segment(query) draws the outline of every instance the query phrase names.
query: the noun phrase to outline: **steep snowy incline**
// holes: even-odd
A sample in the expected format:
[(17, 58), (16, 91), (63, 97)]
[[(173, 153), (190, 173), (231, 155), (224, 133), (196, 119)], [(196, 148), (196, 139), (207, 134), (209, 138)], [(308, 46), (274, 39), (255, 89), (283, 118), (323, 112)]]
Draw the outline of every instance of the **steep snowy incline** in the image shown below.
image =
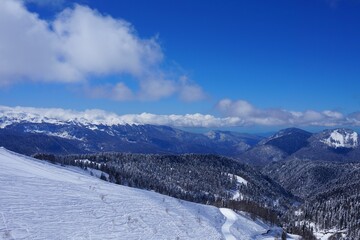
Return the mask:
[[(222, 225), (228, 221), (218, 208), (183, 201), (152, 192), (112, 184), (90, 176), (77, 170), (56, 166), (17, 154), (0, 147), (0, 239), (105, 239), (224, 239), (225, 237), (222, 233)], [(236, 218), (229, 227), (229, 233), (236, 239), (256, 239), (269, 229), (268, 225), (252, 221), (245, 216), (236, 214)]]

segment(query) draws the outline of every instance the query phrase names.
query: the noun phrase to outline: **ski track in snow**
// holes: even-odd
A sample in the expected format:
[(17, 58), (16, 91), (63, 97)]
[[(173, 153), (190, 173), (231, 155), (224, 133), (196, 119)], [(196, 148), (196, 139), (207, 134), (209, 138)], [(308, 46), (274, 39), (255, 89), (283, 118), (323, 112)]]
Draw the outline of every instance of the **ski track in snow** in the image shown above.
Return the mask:
[(236, 240), (236, 237), (232, 234), (230, 229), (234, 223), (235, 223), (238, 218), (236, 213), (230, 209), (224, 208), (220, 208), (221, 213), (225, 216), (226, 220), (224, 224), (222, 226), (222, 232), (225, 238), (225, 240)]
[[(271, 228), (267, 225), (259, 221), (254, 221), (242, 214), (238, 214), (228, 209), (219, 209), (215, 207), (188, 202), (149, 191), (131, 188), (110, 183), (91, 176), (79, 169), (54, 165), (17, 154), (0, 147), (0, 240), (19, 239), (49, 240), (122, 239), (130, 240), (135, 239), (157, 240), (168, 239), (191, 239), (218, 240), (222, 239), (231, 240), (235, 239), (246, 240), (258, 239)], [(224, 224), (224, 215), (226, 219)]]

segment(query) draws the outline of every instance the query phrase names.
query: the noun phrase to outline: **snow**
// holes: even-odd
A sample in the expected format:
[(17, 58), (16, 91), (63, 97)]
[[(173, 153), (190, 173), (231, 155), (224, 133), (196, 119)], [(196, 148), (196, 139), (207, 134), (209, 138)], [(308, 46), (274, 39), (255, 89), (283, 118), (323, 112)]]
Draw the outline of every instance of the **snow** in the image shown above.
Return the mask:
[(280, 131), (277, 133), (271, 136), (270, 137), (265, 139), (260, 142), (260, 144), (264, 145), (268, 142), (275, 139), (280, 138), (285, 136), (290, 135), (293, 133), (291, 132), (287, 132), (283, 130), (281, 131)]
[(220, 208), (221, 213), (225, 216), (226, 220), (222, 227), (222, 232), (225, 238), (225, 240), (236, 240), (235, 236), (231, 233), (230, 229), (234, 223), (235, 223), (238, 218), (236, 213), (230, 209), (224, 208)]
[(129, 138), (125, 138), (125, 140), (129, 143), (137, 143), (137, 141), (128, 139)]
[(95, 169), (91, 168), (88, 167), (85, 171), (86, 172), (92, 176), (96, 176), (95, 177), (99, 178), (103, 175), (108, 181), (109, 178), (109, 174), (106, 173), (100, 170)]
[(315, 237), (320, 240), (326, 240), (330, 239), (333, 235), (337, 233), (341, 233), (341, 234), (344, 239), (346, 238), (346, 233), (345, 235), (346, 230), (342, 230), (332, 229), (331, 230), (323, 231), (318, 231), (314, 232)]
[[(92, 161), (91, 161), (87, 159), (77, 159), (76, 158), (75, 163), (79, 163), (80, 161), (80, 163), (89, 164), (93, 164), (97, 166), (99, 169), (102, 165), (102, 164), (106, 165), (106, 163), (99, 163)], [(93, 170), (95, 170), (94, 168)]]
[(238, 199), (243, 200), (244, 196), (237, 190), (238, 191), (233, 192), (232, 200), (240, 200)]
[(216, 132), (215, 131), (211, 131), (204, 134), (204, 135), (208, 137), (210, 139), (215, 139), (216, 137)]
[(248, 182), (248, 181), (243, 178), (239, 176), (235, 175), (236, 179), (238, 183), (243, 184), (247, 186)]
[(228, 140), (229, 140), (227, 135), (223, 133), (214, 131), (211, 131), (204, 134), (204, 135), (208, 137), (209, 139), (216, 140), (214, 139), (219, 138), (218, 140), (222, 142), (224, 142)]
[(295, 216), (300, 216), (304, 213), (303, 212), (300, 208), (298, 211), (297, 209), (294, 213)]
[[(232, 179), (234, 177), (235, 177), (237, 184), (235, 185), (239, 186), (241, 184), (246, 185), (247, 187), (248, 181), (241, 177), (237, 175), (228, 173), (228, 176)], [(234, 190), (236, 191), (229, 191), (233, 194), (232, 199), (235, 200), (239, 200), (237, 199), (243, 200), (243, 196), (240, 192), (239, 190)]]
[(300, 236), (293, 234), (287, 234), (287, 236), (291, 239), (301, 240), (304, 239)]
[[(225, 240), (249, 239), (260, 240), (269, 240), (280, 239), (282, 231), (281, 227), (274, 227), (269, 229), (267, 225), (262, 222), (258, 220), (253, 220), (244, 214), (239, 214), (230, 209), (224, 208), (220, 208), (220, 211), (224, 216), (226, 220), (224, 224), (222, 225), (221, 230)], [(296, 235), (291, 235), (287, 234), (287, 239), (300, 239), (300, 237)], [(262, 232), (262, 234), (253, 234), (256, 233)], [(267, 228), (269, 230), (264, 230)]]
[(85, 139), (83, 138), (78, 138), (74, 136), (73, 136), (66, 131), (60, 132), (52, 132), (40, 130), (25, 130), (25, 132), (35, 133), (44, 134), (49, 136), (53, 136), (62, 138), (66, 139), (82, 141)]
[(248, 181), (243, 178), (239, 176), (234, 174), (228, 173), (228, 175), (232, 180), (233, 176), (234, 176), (238, 184), (242, 184), (247, 185), (248, 183)]
[(304, 223), (308, 226), (313, 229), (313, 233), (316, 238), (320, 240), (326, 240), (331, 239), (332, 236), (340, 233), (344, 239), (346, 239), (346, 235), (347, 229), (344, 229), (340, 230), (335, 228), (329, 229), (323, 229), (319, 228), (317, 224), (315, 222), (309, 221), (301, 221), (299, 222), (294, 223), (296, 224), (303, 225)]
[(118, 115), (118, 114), (98, 109), (90, 109), (82, 111), (76, 111), (67, 109), (55, 108), (43, 108), (21, 107), (20, 106), (14, 107), (0, 106), (0, 128), (4, 128), (12, 124), (25, 122), (32, 123), (47, 123), (59, 125), (72, 124), (77, 124), (88, 127), (90, 129), (98, 130), (97, 125), (111, 126), (118, 125), (142, 125), (146, 124), (157, 125), (165, 125), (177, 127), (212, 127), (233, 126), (242, 121), (237, 117), (233, 117), (219, 118), (212, 115), (196, 113), (192, 114), (178, 115), (174, 114), (168, 115), (162, 115), (147, 113)]
[(320, 141), (331, 147), (337, 148), (339, 147), (350, 148), (354, 148), (358, 146), (358, 135), (356, 132), (337, 129), (337, 130), (332, 131), (330, 135), (327, 139), (322, 140)]
[(233, 211), (184, 201), (152, 192), (118, 185), (103, 181), (86, 173), (78, 168), (62, 167), (11, 152), (0, 147), (0, 239), (50, 239), (54, 240), (77, 239), (230, 239), (226, 237), (237, 239), (264, 239), (268, 230), (275, 229), (259, 221), (253, 221), (244, 214), (238, 214)]

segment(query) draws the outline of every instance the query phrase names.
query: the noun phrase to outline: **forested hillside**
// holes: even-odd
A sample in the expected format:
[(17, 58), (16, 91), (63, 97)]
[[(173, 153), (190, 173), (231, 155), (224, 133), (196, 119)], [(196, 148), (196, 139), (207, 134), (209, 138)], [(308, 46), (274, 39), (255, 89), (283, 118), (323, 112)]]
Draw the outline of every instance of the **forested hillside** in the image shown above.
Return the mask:
[(297, 200), (275, 182), (246, 164), (242, 164), (227, 158), (214, 155), (198, 155), (194, 154), (174, 155), (134, 154), (113, 153), (101, 153), (97, 154), (89, 154), (62, 156), (39, 154), (34, 157), (48, 160), (67, 165), (73, 165), (85, 168), (98, 169), (109, 175), (108, 180), (120, 184), (154, 191), (171, 196), (195, 202), (215, 205), (218, 206), (235, 206), (231, 201), (242, 201), (248, 204), (249, 211), (258, 212), (262, 212), (258, 208), (268, 212), (261, 215), (269, 215), (269, 220), (276, 222), (276, 219), (270, 211), (284, 212)]

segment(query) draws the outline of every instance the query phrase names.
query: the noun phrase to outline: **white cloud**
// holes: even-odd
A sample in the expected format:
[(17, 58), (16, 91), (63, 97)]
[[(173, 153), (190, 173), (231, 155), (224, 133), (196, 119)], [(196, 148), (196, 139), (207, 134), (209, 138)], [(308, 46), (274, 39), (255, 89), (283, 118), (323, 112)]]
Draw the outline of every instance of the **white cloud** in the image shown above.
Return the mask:
[(241, 116), (243, 117), (256, 114), (257, 110), (249, 103), (243, 100), (239, 100), (234, 102), (232, 100), (228, 99), (223, 99), (218, 102), (217, 107), (219, 110), (227, 115), (234, 116)]
[(256, 107), (244, 100), (233, 101), (229, 99), (223, 99), (217, 103), (216, 107), (224, 116), (231, 117), (237, 117), (242, 120), (244, 125), (254, 125), (277, 126), (326, 126), (357, 125), (360, 123), (356, 123), (356, 119), (360, 120), (358, 117), (349, 117), (354, 115), (345, 116), (339, 112), (327, 110), (323, 111), (317, 111), (309, 110), (302, 112), (291, 111), (283, 109), (261, 109)]
[(106, 98), (111, 99), (117, 101), (126, 101), (135, 99), (133, 91), (129, 88), (124, 84), (125, 83), (120, 82), (114, 85), (109, 84), (98, 86), (93, 86), (91, 87), (87, 86), (84, 88), (85, 94), (92, 98)]
[(135, 93), (123, 83), (110, 85), (106, 82), (100, 83), (92, 90), (97, 97), (107, 97), (102, 93), (106, 89), (119, 95), (110, 98), (116, 100), (156, 100), (177, 94), (182, 99), (189, 100), (199, 100), (195, 97), (191, 99), (186, 92), (191, 92), (198, 96), (202, 94), (202, 89), (195, 84), (189, 84), (183, 85), (179, 79), (168, 79), (160, 66), (164, 58), (162, 50), (155, 37), (147, 39), (140, 38), (130, 23), (121, 19), (116, 19), (108, 15), (104, 15), (88, 7), (75, 4), (73, 8), (67, 8), (58, 14), (53, 21), (47, 21), (40, 19), (38, 15), (27, 10), (22, 1), (18, 0), (0, 0), (0, 85), (8, 85), (24, 81), (51, 82), (60, 82), (69, 83), (80, 82), (87, 83), (89, 78), (94, 77), (105, 79), (112, 75), (121, 76), (128, 75), (137, 82), (139, 91)]
[(28, 12), (20, 2), (9, 0), (2, 0), (0, 3), (0, 84), (10, 84), (19, 81), (40, 79), (43, 81), (62, 81), (66, 82), (80, 80), (81, 76), (77, 70), (66, 62), (61, 61), (56, 57), (60, 55), (59, 48), (59, 41), (56, 35), (49, 30), (49, 24), (41, 20), (34, 14)]
[(58, 15), (52, 25), (54, 29), (54, 33), (58, 36), (61, 43), (60, 50), (63, 55), (61, 57), (72, 65), (80, 72), (84, 74), (91, 74), (128, 73), (137, 76), (141, 76), (153, 66), (159, 63), (162, 58), (162, 53), (160, 47), (154, 39), (140, 39), (136, 34), (132, 26), (127, 22), (123, 20), (115, 19), (109, 16), (104, 16), (97, 12), (87, 7), (76, 5), (74, 9), (66, 9)]
[[(133, 91), (123, 83), (121, 82), (117, 84), (107, 84), (95, 86), (85, 86), (84, 90), (87, 95), (93, 98), (106, 98), (118, 101), (138, 100), (143, 101), (151, 100), (153, 101), (168, 97), (169, 97), (175, 94), (179, 95), (180, 99), (186, 102), (190, 102), (202, 100), (206, 98), (205, 94), (201, 87), (191, 82), (184, 76), (180, 77), (179, 81), (176, 81), (165, 79), (163, 75), (159, 74), (157, 77), (155, 76), (144, 79), (139, 82), (139, 90), (136, 92)], [(183, 79), (186, 78), (186, 81)]]
[(96, 109), (92, 109), (83, 111), (76, 111), (57, 108), (41, 108), (19, 107), (12, 107), (0, 106), (0, 128), (5, 126), (15, 121), (19, 122), (24, 121), (28, 121), (38, 123), (44, 122), (55, 123), (71, 121), (75, 121), (84, 124), (101, 124), (105, 125), (130, 124), (142, 124), (165, 125), (177, 127), (202, 127), (206, 128), (231, 127), (239, 127), (252, 125), (265, 126), (325, 126), (329, 127), (340, 126), (360, 126), (360, 113), (354, 113), (340, 118), (336, 112), (330, 113), (338, 116), (334, 117), (329, 117), (329, 111), (319, 112), (312, 111), (300, 112), (292, 112), (284, 110), (265, 110), (255, 109), (257, 117), (248, 113), (244, 116), (240, 115), (236, 116), (216, 117), (212, 115), (198, 113), (181, 115), (174, 114), (166, 115), (161, 115), (148, 113), (134, 114), (118, 115), (114, 113)]
[(206, 95), (203, 90), (200, 86), (190, 81), (187, 76), (181, 76), (179, 80), (180, 84), (179, 91), (180, 98), (185, 101), (190, 102), (200, 100), (202, 100), (206, 98)]
[(71, 121), (76, 121), (83, 124), (102, 124), (106, 125), (127, 124), (142, 124), (165, 125), (179, 127), (218, 127), (237, 126), (242, 121), (235, 117), (222, 118), (218, 118), (211, 115), (199, 114), (200, 113), (192, 114), (178, 115), (174, 114), (170, 115), (160, 115), (148, 113), (135, 114), (117, 115), (117, 114), (96, 109), (81, 111), (76, 111), (57, 108), (42, 108), (20, 107), (15, 107), (13, 108), (4, 106), (0, 106), (0, 116), (5, 117), (4, 119), (0, 119), (0, 128), (5, 126), (15, 121), (19, 122), (24, 121), (28, 121), (38, 123), (44, 122), (55, 123)]
[(174, 94), (177, 90), (176, 82), (169, 80), (163, 79), (162, 76), (157, 77), (153, 76), (145, 80), (140, 82), (140, 89), (139, 93), (138, 98), (142, 100), (157, 100), (159, 99), (168, 97)]

